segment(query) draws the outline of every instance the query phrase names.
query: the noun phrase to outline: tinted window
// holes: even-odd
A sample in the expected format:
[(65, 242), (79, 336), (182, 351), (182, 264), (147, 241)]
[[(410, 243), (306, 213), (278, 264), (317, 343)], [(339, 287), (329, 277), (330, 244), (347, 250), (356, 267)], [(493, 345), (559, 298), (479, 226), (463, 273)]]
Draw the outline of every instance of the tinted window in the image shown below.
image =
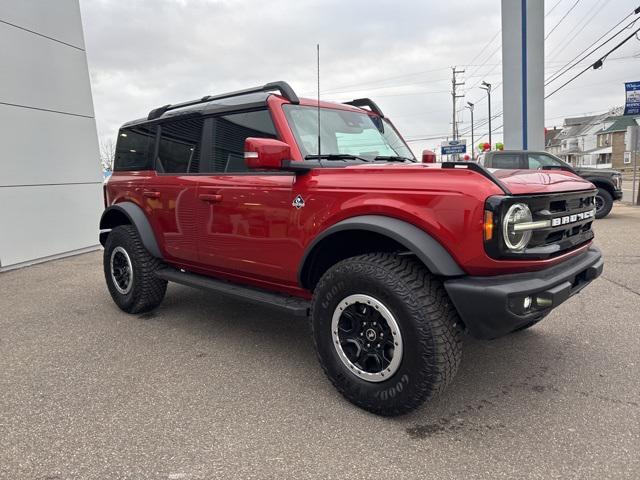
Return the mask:
[(118, 137), (114, 161), (114, 170), (119, 171), (152, 169), (152, 160), (153, 150), (155, 146), (155, 134), (156, 130), (155, 126), (142, 126), (138, 127), (126, 128), (120, 130)]
[(202, 118), (195, 118), (171, 122), (162, 124), (160, 128), (160, 138), (156, 168), (157, 171), (163, 173), (184, 173), (198, 171), (201, 150), (200, 146), (201, 144), (202, 128), (204, 122)]
[(258, 111), (232, 114), (211, 118), (211, 123), (213, 143), (208, 161), (199, 169), (202, 173), (225, 172), (240, 172), (247, 171), (244, 159), (244, 140), (249, 137), (268, 138), (277, 139), (276, 130), (268, 110)]
[(517, 154), (496, 154), (492, 156), (491, 164), (491, 168), (502, 169), (518, 169), (522, 168), (521, 159), (521, 155)]
[(536, 153), (536, 154), (530, 153), (532, 154), (528, 154), (528, 169), (539, 169), (546, 166), (558, 167), (562, 167), (566, 166), (562, 162), (555, 158), (549, 155)]

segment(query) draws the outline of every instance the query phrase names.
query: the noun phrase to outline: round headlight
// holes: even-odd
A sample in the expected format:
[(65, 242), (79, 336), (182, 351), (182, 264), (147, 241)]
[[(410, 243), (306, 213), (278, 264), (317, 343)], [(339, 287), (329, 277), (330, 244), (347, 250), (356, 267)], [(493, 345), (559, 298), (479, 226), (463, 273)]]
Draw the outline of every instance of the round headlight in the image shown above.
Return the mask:
[(524, 249), (531, 239), (532, 233), (530, 230), (520, 231), (516, 231), (514, 226), (520, 223), (527, 223), (532, 221), (532, 215), (530, 209), (526, 204), (516, 203), (509, 208), (503, 220), (503, 237), (505, 244), (509, 249), (518, 251)]

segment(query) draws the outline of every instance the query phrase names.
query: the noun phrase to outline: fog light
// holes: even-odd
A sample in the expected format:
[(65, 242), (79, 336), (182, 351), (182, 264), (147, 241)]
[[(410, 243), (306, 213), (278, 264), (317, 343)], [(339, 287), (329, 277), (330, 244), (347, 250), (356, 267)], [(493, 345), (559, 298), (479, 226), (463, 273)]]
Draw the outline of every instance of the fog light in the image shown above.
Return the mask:
[(546, 297), (542, 296), (537, 296), (536, 299), (536, 303), (537, 307), (542, 308), (546, 308), (551, 307), (553, 302), (551, 298)]
[(523, 305), (524, 310), (528, 310), (531, 306), (532, 302), (532, 298), (529, 296), (528, 296), (524, 298)]

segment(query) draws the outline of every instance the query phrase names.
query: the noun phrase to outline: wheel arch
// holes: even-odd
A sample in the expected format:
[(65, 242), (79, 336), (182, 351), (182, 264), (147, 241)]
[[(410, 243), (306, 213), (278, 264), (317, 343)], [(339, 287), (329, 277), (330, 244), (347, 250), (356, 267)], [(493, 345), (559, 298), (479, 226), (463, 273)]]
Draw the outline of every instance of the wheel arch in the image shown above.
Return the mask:
[(599, 178), (594, 178), (590, 179), (587, 179), (592, 183), (598, 188), (602, 188), (612, 195), (613, 196), (615, 189), (613, 183), (607, 179)]
[(298, 280), (300, 285), (308, 290), (312, 290), (324, 272), (334, 264), (348, 257), (376, 251), (405, 251), (416, 256), (430, 272), (436, 275), (450, 277), (460, 276), (465, 274), (454, 259), (438, 241), (416, 226), (396, 218), (378, 215), (362, 215), (341, 221), (323, 231), (307, 248), (300, 263), (298, 271)]
[(157, 258), (163, 258), (151, 226), (143, 210), (136, 204), (132, 202), (122, 202), (109, 206), (103, 213), (100, 220), (100, 236), (99, 234), (100, 243), (104, 246), (107, 238), (111, 230), (116, 227), (122, 225), (132, 225), (136, 228), (144, 246), (149, 252), (153, 256)]

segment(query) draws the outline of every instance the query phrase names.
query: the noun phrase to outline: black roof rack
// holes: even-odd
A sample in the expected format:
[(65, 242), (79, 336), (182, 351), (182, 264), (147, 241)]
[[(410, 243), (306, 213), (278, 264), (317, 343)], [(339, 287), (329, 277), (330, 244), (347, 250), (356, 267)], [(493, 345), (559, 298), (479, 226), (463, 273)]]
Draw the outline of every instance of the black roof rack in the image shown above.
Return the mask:
[(158, 118), (168, 111), (175, 109), (221, 99), (229, 98), (253, 93), (277, 91), (284, 97), (292, 103), (299, 104), (299, 98), (289, 84), (283, 81), (277, 81), (268, 83), (262, 86), (240, 90), (228, 93), (212, 96), (206, 96), (195, 100), (174, 104), (168, 104), (157, 108), (150, 111), (146, 119), (151, 120)]
[(375, 113), (382, 118), (384, 118), (384, 114), (374, 101), (368, 98), (361, 98), (359, 99), (355, 99), (351, 101), (345, 102), (343, 104), (351, 105), (357, 107), (369, 107), (371, 111)]
[(499, 187), (500, 187), (503, 192), (508, 195), (511, 195), (511, 193), (507, 187), (496, 177), (488, 170), (482, 166), (474, 162), (468, 161), (446, 161), (441, 163), (441, 168), (465, 168), (476, 172), (482, 175), (491, 181)]

